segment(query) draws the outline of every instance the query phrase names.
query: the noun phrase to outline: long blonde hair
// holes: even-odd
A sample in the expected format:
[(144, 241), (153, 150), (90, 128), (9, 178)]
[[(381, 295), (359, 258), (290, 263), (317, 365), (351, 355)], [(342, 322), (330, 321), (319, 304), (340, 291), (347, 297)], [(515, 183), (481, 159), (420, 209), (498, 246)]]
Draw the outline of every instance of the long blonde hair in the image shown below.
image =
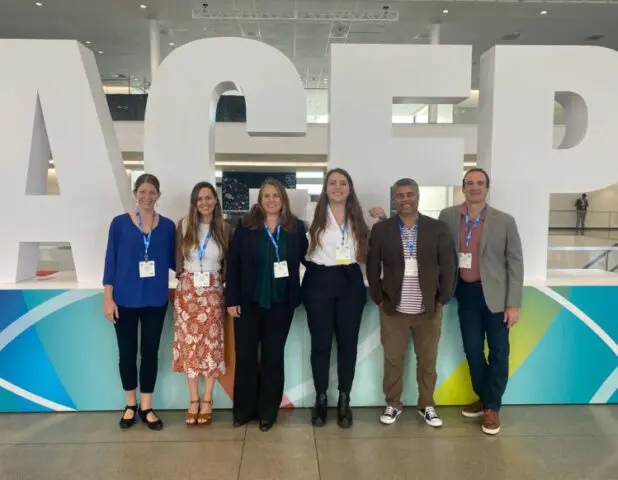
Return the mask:
[(215, 198), (216, 204), (213, 210), (213, 216), (210, 226), (210, 230), (212, 238), (219, 247), (221, 251), (222, 260), (227, 258), (228, 244), (226, 230), (228, 226), (223, 217), (221, 205), (216, 190), (213, 185), (207, 182), (200, 182), (194, 186), (190, 196), (190, 205), (189, 212), (186, 218), (186, 230), (183, 235), (182, 248), (184, 257), (188, 259), (192, 251), (197, 248), (199, 241), (200, 214), (197, 207), (197, 203), (200, 191), (204, 188), (210, 189)]

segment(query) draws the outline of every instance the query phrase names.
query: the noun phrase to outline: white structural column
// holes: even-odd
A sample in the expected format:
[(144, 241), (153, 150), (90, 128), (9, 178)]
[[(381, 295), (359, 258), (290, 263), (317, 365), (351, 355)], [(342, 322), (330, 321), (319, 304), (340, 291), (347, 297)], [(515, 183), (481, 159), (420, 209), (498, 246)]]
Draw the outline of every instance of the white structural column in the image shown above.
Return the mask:
[(150, 55), (151, 81), (153, 80), (154, 74), (160, 63), (160, 27), (158, 19), (150, 19), (149, 22), (150, 51)]
[[(430, 36), (429, 40), (431, 45), (440, 45), (440, 23), (435, 23), (431, 25), (430, 32)], [(438, 104), (428, 104), (428, 124), (436, 124), (438, 120)]]

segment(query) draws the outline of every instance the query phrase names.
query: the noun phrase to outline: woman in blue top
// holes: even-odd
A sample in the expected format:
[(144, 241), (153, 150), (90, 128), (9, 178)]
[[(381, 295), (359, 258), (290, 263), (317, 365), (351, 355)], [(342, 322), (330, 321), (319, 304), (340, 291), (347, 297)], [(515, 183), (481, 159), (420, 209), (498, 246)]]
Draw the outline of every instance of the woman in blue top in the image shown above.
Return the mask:
[(141, 393), (140, 417), (152, 430), (159, 430), (164, 426), (152, 409), (151, 401), (157, 374), (159, 344), (169, 299), (169, 269), (175, 270), (175, 226), (173, 222), (155, 212), (155, 206), (160, 196), (160, 183), (154, 175), (144, 174), (137, 179), (133, 193), (137, 202), (137, 211), (115, 217), (110, 226), (104, 273), (104, 314), (114, 325), (118, 342), (120, 376), (127, 399), (127, 404), (119, 426), (124, 429), (134, 426), (138, 410), (136, 392), (138, 381), (136, 362), (138, 346), (138, 324), (141, 324), (141, 366), (139, 374)]

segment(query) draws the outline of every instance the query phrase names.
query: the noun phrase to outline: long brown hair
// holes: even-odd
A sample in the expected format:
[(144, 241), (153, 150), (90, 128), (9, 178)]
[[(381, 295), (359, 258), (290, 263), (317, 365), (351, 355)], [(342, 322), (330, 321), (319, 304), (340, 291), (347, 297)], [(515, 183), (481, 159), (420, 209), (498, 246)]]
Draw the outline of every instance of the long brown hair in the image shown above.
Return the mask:
[(346, 170), (340, 168), (336, 168), (327, 172), (320, 197), (315, 210), (314, 218), (309, 230), (310, 238), (310, 243), (308, 255), (314, 252), (317, 247), (321, 247), (321, 237), (326, 228), (328, 217), (328, 212), (329, 202), (327, 194), (327, 187), (330, 176), (335, 173), (343, 175), (347, 180), (349, 187), (349, 194), (346, 201), (345, 215), (346, 223), (349, 219), (355, 239), (357, 260), (361, 263), (365, 262), (368, 254), (368, 228), (364, 219), (362, 208), (356, 194), (352, 178)]
[(285, 231), (290, 233), (295, 231), (297, 219), (291, 212), (289, 198), (285, 189), (281, 182), (272, 178), (267, 178), (260, 186), (257, 202), (252, 206), (250, 210), (242, 219), (242, 225), (246, 228), (254, 229), (263, 227), (266, 218), (265, 213), (261, 204), (264, 189), (267, 185), (275, 188), (281, 200), (282, 206), (280, 213), (280, 225)]
[(200, 214), (197, 207), (197, 203), (200, 191), (204, 188), (210, 189), (216, 201), (210, 225), (210, 230), (212, 238), (217, 244), (221, 251), (222, 259), (227, 259), (228, 244), (227, 225), (223, 217), (221, 205), (215, 187), (211, 184), (207, 182), (200, 182), (194, 186), (190, 196), (190, 205), (189, 212), (185, 220), (187, 223), (182, 243), (182, 250), (185, 258), (189, 258), (190, 253), (196, 249), (200, 240), (198, 236), (200, 221)]

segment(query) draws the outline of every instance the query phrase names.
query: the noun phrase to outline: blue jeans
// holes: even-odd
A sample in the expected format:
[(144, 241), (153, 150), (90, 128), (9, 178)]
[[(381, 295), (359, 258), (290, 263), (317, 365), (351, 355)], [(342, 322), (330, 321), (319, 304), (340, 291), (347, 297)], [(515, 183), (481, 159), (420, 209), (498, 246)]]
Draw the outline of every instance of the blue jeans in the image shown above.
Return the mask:
[[(488, 308), (483, 293), (481, 283), (466, 283), (460, 279), (455, 295), (458, 302), (458, 311), (464, 349), (469, 365), (473, 389), (483, 404), (485, 409), (499, 412), (502, 402), (502, 398), (507, 385), (509, 370), (509, 330), (504, 321), (504, 312), (492, 313)], [(489, 348), (489, 355), (487, 359), (484, 352), (485, 338)]]

